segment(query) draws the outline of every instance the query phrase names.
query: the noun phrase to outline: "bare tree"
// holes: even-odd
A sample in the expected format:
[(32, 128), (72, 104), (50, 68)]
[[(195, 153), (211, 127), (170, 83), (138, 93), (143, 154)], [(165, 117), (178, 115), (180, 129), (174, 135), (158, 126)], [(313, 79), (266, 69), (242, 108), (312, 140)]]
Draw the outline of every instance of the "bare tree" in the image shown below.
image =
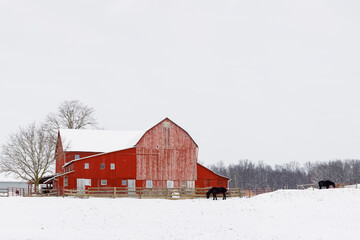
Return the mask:
[(59, 105), (57, 113), (49, 113), (45, 121), (46, 123), (46, 129), (50, 132), (52, 136), (53, 144), (56, 144), (57, 136), (57, 131), (62, 128), (69, 129), (83, 129), (89, 127), (97, 127), (97, 122), (94, 116), (94, 109), (82, 103), (78, 100), (73, 100), (69, 101), (65, 101)]
[(82, 103), (78, 100), (73, 100), (69, 101), (64, 101), (58, 108), (58, 113), (52, 113), (48, 114), (46, 121), (53, 129), (65, 128), (70, 129), (83, 129), (89, 126), (96, 127), (97, 123), (94, 117), (94, 109)]
[(54, 146), (50, 139), (51, 137), (48, 131), (43, 130), (45, 129), (44, 124), (38, 125), (33, 123), (24, 128), (19, 128), (18, 132), (10, 135), (7, 142), (2, 146), (0, 158), (0, 166), (1, 172), (12, 173), (23, 180), (32, 181), (38, 190), (39, 180), (47, 173), (51, 172), (49, 168), (55, 160), (54, 155)]

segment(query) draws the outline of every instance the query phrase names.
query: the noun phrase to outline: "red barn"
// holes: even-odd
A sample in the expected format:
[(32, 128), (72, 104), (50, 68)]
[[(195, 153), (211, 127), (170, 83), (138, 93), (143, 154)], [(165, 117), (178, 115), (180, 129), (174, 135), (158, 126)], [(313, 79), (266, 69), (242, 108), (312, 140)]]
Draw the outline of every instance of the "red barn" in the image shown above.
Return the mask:
[(198, 146), (188, 133), (172, 121), (167, 118), (146, 131), (117, 131), (95, 130), (79, 130), (69, 129), (59, 130), (57, 146), (56, 173), (54, 180), (54, 185), (61, 193), (63, 188), (83, 190), (88, 186), (95, 187), (127, 187), (131, 189), (137, 187), (145, 187), (150, 188), (154, 187), (177, 188), (184, 187), (188, 188), (218, 186), (228, 187), (228, 178), (216, 174), (198, 163)]

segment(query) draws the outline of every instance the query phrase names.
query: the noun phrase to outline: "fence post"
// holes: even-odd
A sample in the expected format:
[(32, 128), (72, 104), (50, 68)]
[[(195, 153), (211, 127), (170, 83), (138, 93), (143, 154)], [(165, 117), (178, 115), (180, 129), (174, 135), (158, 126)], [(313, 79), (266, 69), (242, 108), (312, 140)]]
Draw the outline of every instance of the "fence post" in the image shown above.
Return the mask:
[(242, 189), (238, 188), (239, 192), (239, 196), (241, 199), (242, 195), (241, 190)]

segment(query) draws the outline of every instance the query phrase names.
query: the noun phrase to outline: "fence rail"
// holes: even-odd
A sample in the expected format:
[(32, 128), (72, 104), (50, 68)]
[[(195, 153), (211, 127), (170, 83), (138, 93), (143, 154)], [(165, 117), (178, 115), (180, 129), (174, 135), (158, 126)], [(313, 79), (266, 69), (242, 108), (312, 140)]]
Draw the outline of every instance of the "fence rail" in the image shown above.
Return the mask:
[(7, 188), (0, 188), (0, 197), (4, 197), (21, 196), (27, 196), (31, 195), (31, 191), (29, 194), (29, 190), (25, 188), (9, 187)]
[(310, 188), (314, 189), (315, 188), (315, 184), (299, 184), (301, 185), (297, 185), (297, 189), (306, 189)]
[(0, 197), (7, 197), (8, 195), (8, 189), (6, 188), (0, 188)]
[[(66, 189), (62, 192), (64, 196), (87, 197), (95, 197), (130, 198), (154, 198), (177, 199), (185, 199), (204, 198), (209, 188), (136, 188), (132, 189), (117, 187), (112, 188), (108, 187), (91, 187), (85, 190), (70, 190)], [(229, 188), (227, 193), (227, 197), (252, 197), (264, 193), (272, 192), (274, 190), (270, 188), (262, 188), (242, 190), (239, 188)], [(223, 196), (220, 193), (219, 196)]]
[[(351, 184), (349, 183), (335, 183), (336, 188), (358, 188), (358, 183)], [(313, 183), (311, 184), (301, 184), (297, 185), (297, 189), (306, 189), (313, 188), (311, 189), (318, 188), (318, 185)]]

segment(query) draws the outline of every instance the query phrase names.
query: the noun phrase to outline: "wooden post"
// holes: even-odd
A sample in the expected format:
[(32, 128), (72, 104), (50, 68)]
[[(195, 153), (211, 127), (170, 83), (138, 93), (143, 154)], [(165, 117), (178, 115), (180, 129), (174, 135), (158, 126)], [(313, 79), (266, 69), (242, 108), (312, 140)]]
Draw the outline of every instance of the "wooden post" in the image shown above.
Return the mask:
[(234, 174), (234, 188), (236, 188), (236, 174)]
[(114, 187), (114, 198), (116, 198), (116, 187)]

